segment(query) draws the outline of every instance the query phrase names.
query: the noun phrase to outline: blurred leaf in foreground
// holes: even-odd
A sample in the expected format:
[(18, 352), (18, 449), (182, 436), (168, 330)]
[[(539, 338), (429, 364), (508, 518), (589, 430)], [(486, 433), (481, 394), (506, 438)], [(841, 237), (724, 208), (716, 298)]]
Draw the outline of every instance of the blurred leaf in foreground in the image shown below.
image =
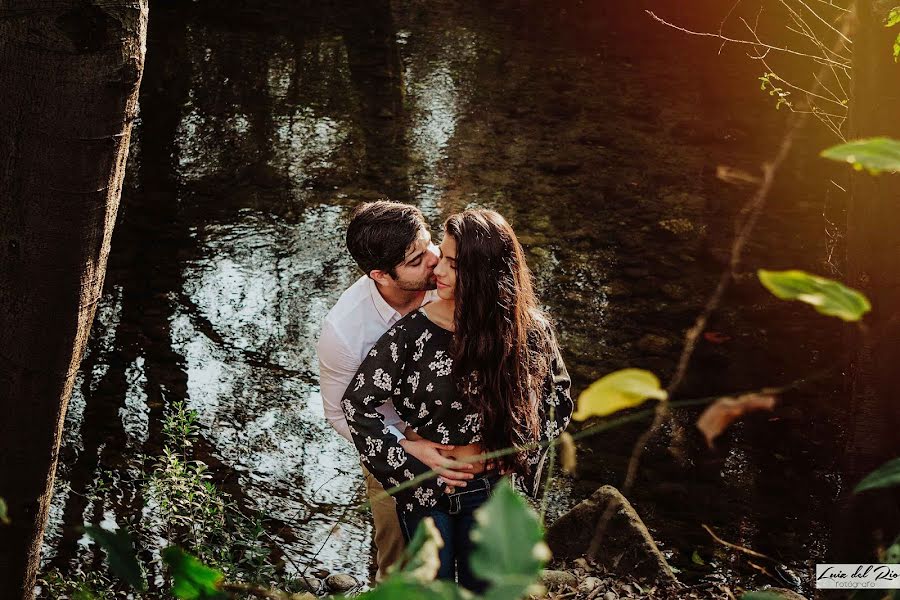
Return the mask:
[(218, 588), (225, 576), (219, 571), (203, 564), (196, 558), (186, 553), (176, 546), (171, 546), (163, 550), (162, 554), (163, 560), (169, 569), (169, 574), (172, 579), (172, 594), (180, 600), (216, 600), (226, 598)]
[(8, 516), (8, 508), (6, 503), (4, 499), (0, 496), (0, 524), (6, 525), (10, 525), (10, 520)]
[(836, 161), (850, 163), (857, 170), (866, 169), (874, 174), (884, 171), (895, 172), (900, 171), (900, 141), (885, 137), (875, 137), (855, 140), (846, 143), (833, 146), (821, 152), (822, 157)]
[(495, 489), (490, 500), (475, 512), (477, 524), (472, 534), (472, 539), (476, 546), (470, 558), (470, 563), (473, 573), (491, 584), (484, 598), (494, 600), (515, 600), (535, 591), (533, 586), (546, 562), (550, 559), (550, 551), (543, 539), (543, 530), (538, 516), (504, 478)]
[(774, 396), (761, 394), (746, 394), (736, 397), (722, 397), (706, 408), (696, 422), (696, 426), (703, 434), (710, 448), (712, 448), (714, 440), (720, 435), (735, 421), (748, 413), (761, 410), (773, 410), (776, 400)]
[(395, 565), (397, 574), (403, 575), (406, 579), (410, 579), (424, 583), (435, 579), (440, 565), (439, 551), (444, 545), (441, 535), (434, 523), (433, 518), (427, 517), (420, 522), (410, 542), (406, 547), (400, 561)]
[(769, 291), (779, 298), (787, 300), (797, 300), (812, 305), (819, 313), (829, 316), (834, 316), (848, 322), (860, 320), (871, 308), (869, 300), (860, 292), (829, 279), (813, 275), (800, 270), (770, 271), (760, 269), (757, 274), (761, 282)]
[(121, 528), (116, 531), (112, 531), (95, 526), (87, 526), (84, 531), (104, 549), (110, 569), (114, 574), (138, 591), (146, 591), (147, 585), (141, 567), (137, 559), (130, 535), (125, 528)]
[(885, 488), (900, 485), (900, 457), (889, 461), (865, 477), (854, 489), (854, 493), (858, 493), (868, 490)]
[(606, 416), (621, 410), (638, 406), (648, 399), (667, 400), (667, 394), (665, 390), (661, 389), (659, 379), (651, 372), (639, 369), (630, 368), (613, 372), (596, 381), (580, 394), (578, 401), (578, 406), (573, 418), (580, 421), (592, 416)]

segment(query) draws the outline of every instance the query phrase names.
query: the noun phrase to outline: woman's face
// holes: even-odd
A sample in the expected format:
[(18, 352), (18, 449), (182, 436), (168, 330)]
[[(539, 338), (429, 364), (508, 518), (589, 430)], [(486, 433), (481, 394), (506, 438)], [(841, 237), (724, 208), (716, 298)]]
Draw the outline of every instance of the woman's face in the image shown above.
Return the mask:
[(439, 248), (440, 252), (440, 259), (437, 265), (434, 269), (434, 275), (436, 280), (437, 290), (439, 297), (445, 300), (453, 300), (456, 284), (456, 267), (457, 245), (455, 239), (449, 235), (445, 234), (442, 242)]

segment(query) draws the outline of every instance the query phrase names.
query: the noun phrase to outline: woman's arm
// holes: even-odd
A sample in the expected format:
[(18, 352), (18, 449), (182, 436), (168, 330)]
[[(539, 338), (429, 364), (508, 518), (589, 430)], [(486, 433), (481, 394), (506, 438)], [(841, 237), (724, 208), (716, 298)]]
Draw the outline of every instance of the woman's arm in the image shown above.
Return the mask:
[[(344, 394), (341, 406), (346, 417), (352, 440), (360, 455), (361, 460), (373, 475), (388, 489), (410, 480), (430, 470), (426, 465), (406, 452), (395, 437), (385, 426), (383, 416), (375, 409), (400, 393), (401, 382), (405, 374), (406, 365), (410, 359), (406, 341), (406, 332), (403, 325), (398, 325), (386, 332), (369, 352)], [(442, 479), (432, 478), (395, 494), (400, 507), (409, 510), (434, 506), (442, 491)]]

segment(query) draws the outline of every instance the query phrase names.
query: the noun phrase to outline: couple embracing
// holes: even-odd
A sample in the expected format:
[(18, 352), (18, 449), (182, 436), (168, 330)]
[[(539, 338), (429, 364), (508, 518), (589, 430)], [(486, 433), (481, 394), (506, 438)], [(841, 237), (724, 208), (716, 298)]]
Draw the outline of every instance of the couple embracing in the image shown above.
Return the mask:
[[(421, 212), (413, 206), (383, 201), (359, 205), (353, 212), (347, 233), (347, 248), (365, 274), (343, 294), (324, 320), (318, 347), (322, 395), (327, 420), (358, 449), (373, 507), (379, 579), (396, 559), (422, 519), (432, 517), (444, 541), (438, 578), (455, 580), (476, 593), (486, 587), (469, 569), (474, 511), (488, 500), (492, 489), (504, 474), (512, 474), (527, 494), (536, 495), (546, 449), (526, 449), (484, 463), (464, 460), (487, 452), (555, 439), (566, 428), (573, 410), (568, 378), (550, 321), (538, 307), (523, 250), (509, 224), (497, 212), (477, 209), (455, 214), (445, 221), (440, 248), (435, 248)], [(384, 498), (383, 492), (431, 470), (441, 474)]]

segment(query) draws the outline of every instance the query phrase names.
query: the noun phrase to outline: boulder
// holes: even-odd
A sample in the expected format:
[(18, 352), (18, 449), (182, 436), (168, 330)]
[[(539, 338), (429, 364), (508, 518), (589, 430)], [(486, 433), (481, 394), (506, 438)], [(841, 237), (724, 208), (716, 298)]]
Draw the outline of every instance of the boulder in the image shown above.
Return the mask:
[(615, 507), (600, 543), (598, 555), (593, 558), (602, 566), (615, 573), (628, 574), (644, 579), (676, 581), (675, 576), (646, 527), (632, 506), (616, 488), (605, 484), (588, 497), (554, 522), (547, 532), (547, 542), (556, 559), (574, 559), (585, 555), (589, 550), (599, 522), (608, 505), (614, 503)]
[(553, 589), (565, 586), (575, 588), (578, 584), (578, 579), (576, 575), (568, 571), (558, 570), (548, 570), (542, 570), (540, 578), (541, 583), (548, 589)]
[(352, 576), (347, 574), (331, 574), (325, 579), (325, 584), (330, 592), (335, 593), (345, 593), (357, 587), (359, 582)]

